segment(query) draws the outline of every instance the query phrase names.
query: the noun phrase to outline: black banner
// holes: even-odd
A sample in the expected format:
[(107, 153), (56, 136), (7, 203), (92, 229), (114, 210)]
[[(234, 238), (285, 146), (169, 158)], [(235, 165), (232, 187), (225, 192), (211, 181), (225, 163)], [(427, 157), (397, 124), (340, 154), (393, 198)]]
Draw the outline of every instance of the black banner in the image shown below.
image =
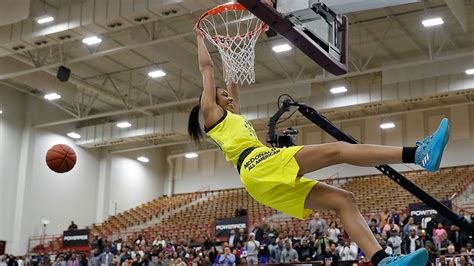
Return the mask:
[(80, 230), (74, 230), (64, 231), (63, 234), (63, 246), (66, 247), (84, 247), (89, 246), (89, 238), (90, 230), (88, 229), (82, 229)]
[[(431, 221), (431, 214), (435, 214), (436, 216), (436, 220), (439, 222), (443, 223), (444, 226), (451, 223), (446, 219), (439, 215), (437, 211), (427, 205), (423, 203), (410, 203), (408, 207), (409, 209), (409, 216), (414, 218), (416, 224), (420, 225), (421, 224), (424, 228), (430, 219)], [(452, 206), (450, 201), (441, 201), (441, 203), (450, 209), (452, 209)]]
[(237, 235), (240, 228), (243, 228), (247, 233), (247, 222), (248, 218), (245, 216), (241, 217), (236, 217), (223, 219), (219, 219), (215, 221), (215, 237), (217, 240), (222, 242), (227, 240), (230, 234), (230, 232), (233, 228), (235, 230)]

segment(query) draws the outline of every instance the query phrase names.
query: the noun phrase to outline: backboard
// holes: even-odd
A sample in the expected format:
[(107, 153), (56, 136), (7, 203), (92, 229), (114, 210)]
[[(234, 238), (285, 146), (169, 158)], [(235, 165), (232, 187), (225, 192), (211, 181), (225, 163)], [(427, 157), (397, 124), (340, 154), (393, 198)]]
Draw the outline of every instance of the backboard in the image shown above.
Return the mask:
[(244, 6), (251, 12), (258, 17), (272, 29), (288, 39), (294, 45), (314, 61), (329, 72), (335, 75), (341, 75), (347, 73), (347, 36), (348, 22), (345, 16), (337, 15), (329, 9), (326, 5), (315, 0), (283, 0), (273, 1), (273, 7), (265, 2), (267, 1), (253, 0), (238, 0), (239, 3)]

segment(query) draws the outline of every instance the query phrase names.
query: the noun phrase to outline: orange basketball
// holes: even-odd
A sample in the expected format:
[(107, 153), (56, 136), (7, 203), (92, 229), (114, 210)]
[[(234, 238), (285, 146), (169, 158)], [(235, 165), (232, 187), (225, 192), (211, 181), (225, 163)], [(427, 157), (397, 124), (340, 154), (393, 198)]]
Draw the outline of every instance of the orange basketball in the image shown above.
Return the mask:
[(76, 154), (74, 150), (70, 147), (64, 144), (57, 144), (49, 149), (46, 155), (46, 162), (49, 168), (53, 171), (59, 173), (64, 173), (72, 170), (76, 163)]

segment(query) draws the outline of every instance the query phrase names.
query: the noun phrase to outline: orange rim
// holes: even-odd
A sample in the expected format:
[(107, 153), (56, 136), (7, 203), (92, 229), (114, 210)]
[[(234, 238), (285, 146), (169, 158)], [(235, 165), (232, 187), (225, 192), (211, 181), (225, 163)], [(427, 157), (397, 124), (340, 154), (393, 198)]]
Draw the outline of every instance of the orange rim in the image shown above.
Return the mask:
[[(213, 8), (202, 14), (198, 21), (197, 20), (196, 26), (200, 31), (204, 33), (204, 32), (201, 27), (201, 22), (207, 17), (211, 15), (215, 15), (221, 13), (229, 11), (243, 11), (247, 10), (245, 7), (238, 3), (226, 3)], [(263, 31), (265, 31), (267, 27), (267, 26), (263, 21), (261, 27), (258, 28), (254, 30), (250, 31), (245, 34), (237, 36), (232, 37), (224, 36), (220, 35), (212, 36), (210, 37), (215, 40), (221, 39), (226, 39), (231, 40), (244, 38), (254, 36), (257, 32), (259, 36)]]

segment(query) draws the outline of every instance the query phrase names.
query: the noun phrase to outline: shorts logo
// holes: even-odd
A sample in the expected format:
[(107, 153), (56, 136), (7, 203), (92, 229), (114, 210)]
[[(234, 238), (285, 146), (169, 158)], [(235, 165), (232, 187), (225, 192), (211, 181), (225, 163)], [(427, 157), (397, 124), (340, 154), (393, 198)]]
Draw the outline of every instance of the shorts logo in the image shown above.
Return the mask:
[(264, 161), (272, 156), (276, 155), (276, 154), (280, 153), (281, 150), (276, 148), (272, 148), (271, 150), (260, 153), (251, 158), (245, 163), (244, 168), (248, 170), (249, 171), (251, 170), (260, 163)]

